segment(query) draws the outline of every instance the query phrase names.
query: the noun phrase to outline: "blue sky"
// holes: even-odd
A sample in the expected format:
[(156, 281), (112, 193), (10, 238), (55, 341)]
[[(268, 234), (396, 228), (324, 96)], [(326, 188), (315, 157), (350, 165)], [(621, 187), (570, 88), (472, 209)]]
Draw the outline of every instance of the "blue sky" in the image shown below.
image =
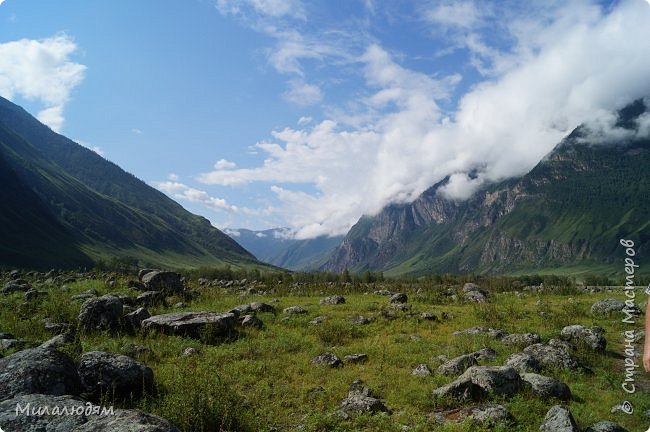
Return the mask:
[(645, 0), (597, 1), (402, 1), (348, 0), (332, 1), (270, 0), (92, 0), (8, 0), (0, 1), (0, 94), (21, 105), (56, 130), (103, 155), (222, 228), (266, 228), (289, 225), (300, 238), (344, 233), (363, 214), (373, 214), (387, 204), (409, 201), (447, 175), (451, 182), (440, 192), (452, 199), (465, 199), (485, 183), (521, 174), (533, 167), (573, 127), (587, 122), (600, 137), (615, 133), (611, 111), (636, 98), (650, 96), (650, 5)]

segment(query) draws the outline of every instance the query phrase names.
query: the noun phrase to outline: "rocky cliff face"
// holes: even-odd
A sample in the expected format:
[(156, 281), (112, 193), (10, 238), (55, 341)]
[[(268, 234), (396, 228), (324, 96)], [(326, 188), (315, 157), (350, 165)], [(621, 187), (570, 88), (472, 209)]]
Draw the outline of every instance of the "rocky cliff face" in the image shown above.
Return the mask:
[[(522, 269), (532, 270), (582, 264), (609, 264), (615, 262), (618, 238), (624, 236), (636, 238), (639, 249), (648, 249), (650, 209), (646, 198), (650, 190), (648, 176), (641, 167), (650, 166), (650, 137), (646, 136), (595, 145), (589, 143), (587, 131), (581, 127), (575, 130), (532, 170), (523, 177), (487, 186), (465, 202), (448, 201), (437, 193), (446, 180), (432, 187), (411, 204), (391, 205), (375, 216), (364, 216), (351, 230), (324, 266), (324, 270), (339, 272), (348, 269), (352, 271), (379, 270), (392, 273), (459, 272), (486, 272), (499, 273)], [(629, 129), (638, 128), (637, 122), (619, 122)], [(632, 120), (644, 113), (637, 103)], [(621, 115), (631, 115), (623, 111)]]

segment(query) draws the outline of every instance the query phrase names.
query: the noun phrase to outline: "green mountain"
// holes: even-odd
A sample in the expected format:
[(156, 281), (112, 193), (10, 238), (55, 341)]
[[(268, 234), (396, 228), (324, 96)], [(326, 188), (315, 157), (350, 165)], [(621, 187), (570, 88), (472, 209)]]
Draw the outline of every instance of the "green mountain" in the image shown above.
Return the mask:
[(99, 259), (128, 258), (147, 264), (174, 268), (229, 264), (236, 267), (259, 264), (253, 256), (226, 235), (212, 226), (207, 219), (190, 213), (170, 198), (93, 152), (54, 132), (19, 107), (0, 97), (0, 198), (3, 204), (0, 216), (0, 265), (38, 268), (86, 266)]
[(231, 230), (225, 232), (246, 249), (255, 255), (260, 261), (291, 270), (300, 271), (314, 270), (324, 265), (330, 255), (343, 239), (343, 236), (329, 237), (323, 236), (314, 239), (298, 240), (289, 237), (290, 230), (286, 228), (277, 228), (259, 231), (243, 229)]
[(449, 201), (437, 193), (447, 179), (427, 190), (411, 204), (389, 206), (375, 216), (363, 216), (322, 268), (326, 270), (339, 272), (347, 268), (351, 271), (381, 270), (389, 274), (421, 274), (429, 272), (464, 272), (500, 273), (543, 272), (565, 273), (596, 272), (623, 275), (624, 249), (618, 244), (621, 237), (635, 241), (636, 259), (647, 274), (650, 266), (650, 138), (636, 120), (647, 111), (643, 101), (637, 101), (620, 112), (617, 126), (628, 130), (627, 138), (605, 143), (590, 143), (586, 127), (577, 128), (531, 171), (522, 177), (487, 186), (465, 202)]

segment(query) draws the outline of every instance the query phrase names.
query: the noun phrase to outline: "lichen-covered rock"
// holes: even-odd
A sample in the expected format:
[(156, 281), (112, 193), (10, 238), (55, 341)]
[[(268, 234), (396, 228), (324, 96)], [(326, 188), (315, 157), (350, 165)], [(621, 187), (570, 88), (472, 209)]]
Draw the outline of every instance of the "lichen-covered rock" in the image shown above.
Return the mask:
[(83, 331), (88, 332), (95, 330), (116, 330), (120, 328), (123, 311), (123, 305), (121, 301), (117, 296), (111, 295), (105, 295), (98, 298), (93, 298), (87, 299), (82, 305), (78, 317), (80, 329)]
[(283, 310), (284, 313), (287, 314), (306, 314), (309, 312), (303, 308), (299, 306), (291, 306), (293, 307), (288, 307)]
[(142, 321), (141, 326), (145, 332), (156, 331), (169, 335), (185, 336), (197, 339), (201, 339), (207, 342), (216, 342), (231, 338), (235, 336), (235, 315), (231, 313), (219, 313), (213, 312), (202, 311), (198, 312), (178, 312), (168, 314), (156, 315)]
[(515, 353), (506, 358), (504, 365), (511, 367), (518, 371), (520, 374), (533, 371), (537, 372), (542, 370), (542, 366), (535, 356), (522, 352), (518, 352), (520, 353)]
[(470, 367), (478, 364), (477, 360), (475, 355), (470, 354), (466, 354), (457, 357), (453, 359), (449, 360), (442, 364), (437, 368), (437, 373), (444, 375), (458, 375), (462, 373)]
[(178, 273), (167, 271), (152, 270), (143, 275), (140, 280), (148, 291), (161, 291), (166, 295), (174, 295), (183, 293), (184, 287), (180, 276)]
[(93, 351), (82, 355), (79, 368), (79, 374), (83, 390), (97, 398), (106, 395), (120, 397), (138, 396), (153, 387), (153, 371), (145, 365), (127, 356), (99, 351)]
[(370, 323), (372, 321), (368, 318), (363, 316), (355, 316), (350, 319), (350, 323), (357, 325), (365, 325)]
[(73, 360), (65, 354), (54, 349), (37, 347), (20, 351), (7, 357), (0, 359), (0, 400), (6, 400), (18, 395), (39, 393), (51, 395), (78, 394), (80, 389), (80, 380)]
[(322, 354), (313, 358), (311, 361), (312, 364), (322, 365), (334, 368), (334, 367), (338, 367), (342, 365), (341, 360), (334, 354), (330, 352), (326, 352)]
[(540, 344), (535, 344), (525, 348), (523, 352), (533, 357), (542, 368), (549, 369), (555, 368), (573, 371), (584, 370), (584, 368), (570, 353), (565, 347)]
[(347, 396), (341, 403), (338, 413), (339, 416), (343, 418), (348, 418), (351, 416), (367, 413), (374, 414), (380, 412), (390, 413), (390, 411), (379, 398), (374, 397), (369, 388), (363, 386), (363, 384), (360, 380), (356, 380), (351, 385)]
[(637, 315), (641, 312), (637, 305), (635, 304), (628, 307), (625, 302), (620, 300), (614, 299), (605, 299), (596, 302), (592, 305), (591, 312), (594, 316), (601, 317), (608, 316), (612, 314), (625, 314), (626, 312), (633, 315)]
[(442, 424), (451, 422), (458, 423), (470, 420), (481, 425), (493, 426), (500, 422), (506, 421), (511, 419), (511, 415), (503, 405), (493, 404), (482, 404), (464, 408), (438, 412), (434, 413), (433, 416), (437, 423)]
[(501, 338), (501, 342), (506, 345), (529, 346), (541, 342), (541, 335), (534, 333), (512, 333), (505, 336)]
[(486, 328), (486, 327), (477, 326), (463, 330), (455, 331), (452, 333), (454, 336), (467, 335), (478, 335), (483, 334), (487, 335), (491, 337), (500, 338), (504, 337), (508, 333), (501, 329)]
[(127, 314), (123, 317), (125, 325), (132, 330), (137, 330), (141, 328), (141, 323), (146, 319), (150, 318), (151, 316), (147, 309), (143, 307), (141, 307), (132, 312)]
[(563, 407), (558, 405), (551, 407), (547, 413), (540, 428), (540, 432), (580, 432), (570, 411)]
[(333, 295), (335, 296), (331, 296), (321, 299), (319, 303), (322, 305), (333, 305), (344, 304), (346, 299), (342, 296), (338, 295)]
[(343, 360), (347, 363), (362, 363), (368, 360), (368, 355), (363, 353), (356, 353), (358, 354), (354, 354), (346, 355)]
[(254, 315), (250, 314), (244, 316), (241, 322), (242, 327), (258, 328), (258, 329), (263, 327), (263, 321), (258, 318)]
[(423, 376), (430, 376), (432, 373), (428, 366), (425, 364), (419, 364), (411, 373), (412, 375), (425, 377)]
[(522, 381), (518, 373), (512, 368), (504, 366), (472, 366), (464, 372), (461, 376), (451, 383), (434, 390), (433, 395), (440, 397), (446, 397), (458, 400), (479, 400), (490, 394), (508, 396), (512, 395), (518, 391), (522, 386)]
[(396, 293), (391, 296), (389, 300), (390, 303), (407, 303), (408, 299), (407, 295), (404, 293)]
[(250, 305), (251, 310), (255, 312), (268, 313), (273, 313), (275, 312), (275, 308), (271, 305), (265, 303), (259, 302), (251, 302)]
[(567, 384), (557, 379), (533, 373), (525, 373), (521, 375), (522, 380), (531, 386), (532, 391), (534, 395), (542, 399), (547, 399), (553, 397), (563, 400), (569, 400), (571, 397), (571, 392)]
[(602, 335), (603, 329), (599, 327), (588, 328), (581, 325), (571, 325), (563, 328), (561, 332), (561, 338), (572, 343), (577, 346), (584, 346), (592, 350), (601, 352), (605, 350), (606, 346), (606, 340)]
[(141, 294), (137, 296), (136, 301), (139, 305), (146, 307), (162, 305), (166, 304), (165, 303), (165, 294), (161, 291), (146, 291)]
[(463, 292), (465, 296), (470, 302), (479, 303), (484, 303), (489, 301), (489, 292), (483, 289), (479, 286), (475, 284), (471, 283), (466, 283), (463, 288)]

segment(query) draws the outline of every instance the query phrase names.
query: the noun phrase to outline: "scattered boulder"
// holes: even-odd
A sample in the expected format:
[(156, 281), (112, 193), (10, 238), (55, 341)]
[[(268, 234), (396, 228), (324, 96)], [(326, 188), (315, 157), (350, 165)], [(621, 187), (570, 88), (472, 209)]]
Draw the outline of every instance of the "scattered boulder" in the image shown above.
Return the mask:
[(15, 280), (5, 284), (2, 290), (2, 295), (8, 295), (15, 292), (26, 292), (33, 288), (29, 284), (25, 283), (19, 283), (22, 281)]
[(333, 305), (344, 304), (346, 299), (342, 296), (338, 295), (333, 295), (335, 296), (331, 296), (321, 299), (319, 303), (319, 304), (324, 305)]
[(263, 327), (263, 322), (253, 314), (249, 314), (244, 316), (241, 323), (242, 327), (258, 328), (259, 329)]
[(235, 315), (231, 313), (219, 313), (213, 312), (202, 311), (198, 312), (180, 312), (158, 315), (153, 316), (142, 321), (141, 325), (143, 330), (147, 332), (152, 331), (157, 331), (169, 335), (183, 336), (198, 339), (202, 339), (208, 342), (215, 342), (231, 338), (235, 336)]
[(641, 312), (637, 305), (633, 305), (633, 307), (627, 307), (626, 303), (623, 301), (615, 299), (606, 299), (595, 302), (592, 306), (591, 312), (594, 316), (601, 317), (608, 316), (615, 313), (627, 313), (636, 315), (641, 313)]
[(445, 362), (438, 367), (437, 370), (438, 373), (444, 375), (458, 375), (462, 373), (470, 367), (478, 364), (476, 356), (472, 354), (465, 354), (452, 359)]
[(351, 324), (360, 325), (365, 325), (370, 323), (372, 321), (368, 318), (363, 316), (355, 316), (350, 319)]
[(123, 310), (123, 306), (121, 300), (117, 297), (113, 295), (105, 295), (98, 298), (91, 298), (85, 301), (81, 306), (78, 318), (80, 328), (87, 332), (95, 330), (116, 330), (120, 327)]
[(569, 352), (566, 347), (540, 344), (534, 344), (525, 348), (523, 352), (533, 357), (542, 368), (552, 369), (553, 368), (564, 369), (572, 371), (577, 371), (585, 369)]
[(368, 360), (368, 354), (358, 353), (358, 354), (354, 354), (346, 355), (343, 360), (347, 363), (362, 363)]
[(606, 345), (606, 341), (602, 334), (605, 331), (599, 327), (588, 328), (581, 325), (571, 325), (563, 328), (561, 332), (561, 338), (578, 346), (585, 346), (592, 350), (601, 352), (605, 350)]
[(147, 390), (153, 388), (153, 372), (149, 367), (127, 356), (99, 351), (95, 351), (82, 354), (79, 370), (79, 374), (83, 390), (97, 398), (106, 395), (119, 397), (138, 396)]
[(504, 365), (511, 367), (518, 371), (521, 374), (532, 371), (536, 371), (537, 372), (542, 370), (542, 366), (535, 356), (523, 352), (518, 352), (520, 353), (515, 353), (506, 358)]
[(147, 307), (156, 306), (165, 304), (165, 294), (160, 291), (146, 291), (136, 297), (136, 302), (142, 306)]
[(184, 357), (187, 357), (192, 356), (198, 354), (198, 352), (195, 348), (191, 347), (186, 347), (181, 355)]
[(569, 400), (571, 397), (571, 392), (567, 384), (557, 379), (533, 373), (523, 373), (521, 376), (522, 380), (530, 385), (534, 395), (542, 399), (547, 399), (553, 397), (563, 400)]
[(475, 352), (471, 353), (471, 355), (475, 356), (477, 360), (481, 360), (487, 362), (495, 360), (497, 356), (497, 352), (494, 350), (488, 347), (482, 349)]
[(462, 401), (465, 400), (480, 400), (490, 394), (509, 396), (517, 392), (522, 386), (522, 381), (519, 375), (513, 368), (505, 366), (472, 366), (464, 372), (461, 376), (451, 383), (436, 389), (433, 392), (434, 396), (450, 398)]
[(39, 394), (58, 395), (69, 394), (74, 395), (78, 394), (80, 387), (80, 380), (73, 360), (65, 354), (54, 349), (37, 347), (20, 351), (7, 357), (0, 359), (0, 400), (6, 400), (22, 394)]
[(238, 318), (242, 315), (248, 314), (252, 312), (252, 309), (250, 304), (245, 304), (243, 305), (239, 305), (233, 308), (229, 311), (227, 312), (232, 313)]
[(551, 407), (547, 413), (540, 428), (540, 432), (580, 432), (570, 411), (563, 407), (558, 405)]
[(411, 373), (412, 375), (424, 377), (425, 376), (430, 376), (432, 373), (428, 366), (425, 364), (419, 364)]
[(363, 385), (362, 381), (356, 380), (351, 385), (347, 396), (341, 403), (338, 413), (339, 417), (346, 419), (352, 416), (367, 413), (373, 414), (381, 412), (390, 413), (390, 411), (379, 398), (373, 397), (371, 390)]
[(419, 317), (420, 319), (430, 321), (438, 321), (438, 317), (434, 314), (429, 312), (422, 312)]
[(536, 333), (515, 333), (506, 335), (501, 338), (501, 342), (506, 345), (529, 346), (541, 342), (541, 336)]
[(601, 421), (588, 427), (584, 432), (628, 432), (626, 429), (616, 423), (609, 421)]
[(129, 280), (127, 283), (127, 286), (132, 289), (140, 291), (144, 291), (147, 289), (146, 288), (143, 282), (133, 280)]
[(391, 296), (389, 300), (390, 303), (407, 303), (408, 299), (407, 295), (404, 293), (398, 293), (391, 295)]
[(309, 312), (303, 308), (299, 306), (292, 306), (284, 309), (283, 312), (286, 314), (306, 314)]
[[(112, 415), (101, 411), (108, 408), (96, 406), (70, 395), (56, 396), (41, 394), (22, 395), (0, 402), (0, 423), (6, 430), (30, 432), (50, 431), (83, 432), (111, 431), (152, 432), (178, 432), (180, 431), (165, 419), (137, 410), (114, 409)], [(35, 409), (42, 408), (43, 415), (30, 415), (15, 410), (18, 406), (22, 408)], [(82, 412), (84, 415), (60, 415), (71, 412)], [(86, 414), (89, 410), (92, 414)]]
[(275, 308), (271, 305), (265, 303), (259, 302), (251, 302), (250, 305), (251, 310), (255, 312), (268, 313), (275, 313)]
[(322, 323), (328, 319), (328, 317), (326, 316), (318, 316), (316, 317), (310, 321), (309, 320), (309, 324), (313, 325), (317, 325)]
[(489, 299), (489, 292), (483, 289), (479, 286), (473, 283), (466, 283), (462, 290), (465, 296), (470, 302), (479, 303), (486, 303)]
[(325, 365), (333, 368), (341, 366), (342, 364), (341, 360), (334, 354), (330, 352), (326, 352), (314, 358), (311, 361), (312, 364)]
[(140, 279), (148, 291), (161, 291), (166, 295), (170, 295), (181, 294), (184, 289), (180, 276), (178, 273), (167, 271), (152, 270), (144, 274)]
[(132, 330), (136, 330), (141, 328), (141, 323), (146, 319), (150, 318), (151, 316), (147, 309), (143, 307), (141, 307), (132, 312), (128, 313), (129, 314), (124, 315), (123, 319), (125, 324)]

